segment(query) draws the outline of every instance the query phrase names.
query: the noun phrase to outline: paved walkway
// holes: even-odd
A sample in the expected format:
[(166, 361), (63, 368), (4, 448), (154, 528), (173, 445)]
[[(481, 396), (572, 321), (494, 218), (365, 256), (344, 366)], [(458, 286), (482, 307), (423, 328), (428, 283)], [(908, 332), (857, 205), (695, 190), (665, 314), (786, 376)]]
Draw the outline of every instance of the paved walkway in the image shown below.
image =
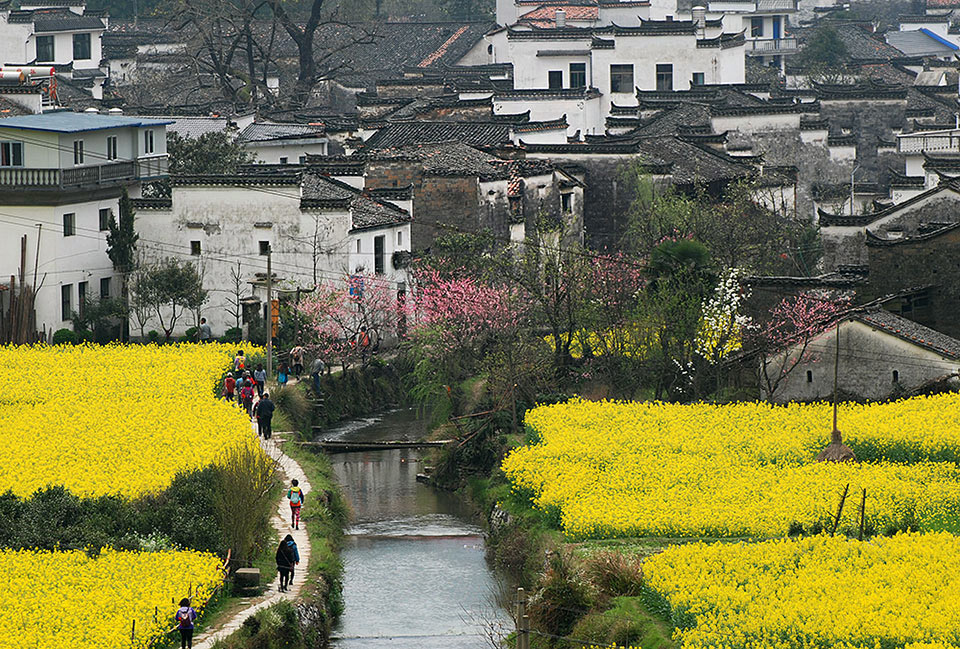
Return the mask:
[[(261, 596), (242, 599), (244, 606), (227, 619), (219, 621), (214, 627), (197, 636), (194, 642), (195, 649), (211, 649), (215, 641), (223, 638), (238, 630), (246, 619), (260, 610), (283, 600), (296, 600), (307, 578), (307, 569), (310, 558), (310, 545), (305, 523), (301, 520), (299, 530), (294, 530), (290, 524), (290, 509), (285, 490), (272, 521), (277, 534), (274, 548), (286, 534), (291, 534), (297, 543), (301, 559), (293, 582), (287, 592), (279, 592), (279, 576), (275, 571), (266, 592)], [(281, 451), (274, 439), (268, 441), (260, 439), (260, 443), (265, 452), (278, 461), (288, 486), (292, 479), (297, 479), (306, 494), (310, 497), (312, 489), (300, 465)]]

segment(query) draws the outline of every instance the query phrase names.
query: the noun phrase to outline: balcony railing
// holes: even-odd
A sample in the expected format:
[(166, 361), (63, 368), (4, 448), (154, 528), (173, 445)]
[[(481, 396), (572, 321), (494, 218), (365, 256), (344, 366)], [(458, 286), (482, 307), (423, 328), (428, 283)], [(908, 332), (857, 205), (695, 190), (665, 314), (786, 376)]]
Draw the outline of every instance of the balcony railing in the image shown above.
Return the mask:
[(791, 38), (767, 39), (746, 39), (747, 54), (756, 56), (769, 55), (775, 55), (795, 53), (797, 50), (797, 38)]
[(157, 156), (138, 160), (66, 169), (50, 169), (15, 167), (0, 167), (0, 186), (8, 189), (65, 188), (85, 187), (128, 180), (148, 179), (166, 175), (167, 171), (167, 156)]
[(947, 151), (960, 152), (960, 130), (935, 133), (919, 133), (907, 135), (898, 136), (898, 148), (900, 153), (942, 152)]

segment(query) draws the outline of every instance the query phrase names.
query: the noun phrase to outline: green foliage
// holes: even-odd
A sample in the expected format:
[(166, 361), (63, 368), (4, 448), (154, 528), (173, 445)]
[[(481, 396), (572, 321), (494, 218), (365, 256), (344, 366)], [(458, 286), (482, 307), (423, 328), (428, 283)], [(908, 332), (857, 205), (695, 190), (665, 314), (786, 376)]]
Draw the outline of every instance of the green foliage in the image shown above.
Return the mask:
[[(297, 431), (305, 435), (312, 434), (313, 407), (306, 394), (306, 384), (298, 383), (271, 391), (270, 395), (277, 408), (277, 417), (282, 419), (289, 425), (291, 430)], [(277, 428), (278, 424), (273, 425)]]
[(115, 270), (122, 273), (128, 273), (134, 269), (136, 258), (136, 248), (139, 237), (134, 228), (135, 212), (126, 189), (124, 187), (119, 202), (119, 209), (120, 213), (119, 222), (112, 212), (106, 237), (107, 248), (106, 252), (112, 263)]
[(160, 334), (155, 330), (150, 330), (147, 334), (148, 342), (155, 343), (159, 342)]
[(170, 161), (169, 172), (172, 176), (202, 174), (235, 174), (240, 165), (253, 162), (254, 156), (246, 151), (237, 139), (224, 132), (215, 131), (206, 133), (197, 138), (185, 138), (173, 132), (167, 132), (167, 150)]
[(184, 333), (183, 340), (187, 342), (195, 342), (199, 340), (199, 328), (195, 327), (191, 327), (186, 329)]
[(240, 343), (242, 339), (243, 330), (239, 327), (233, 327), (228, 329), (227, 329), (221, 339), (223, 342), (232, 343)]
[(111, 547), (119, 549), (149, 549), (162, 545), (168, 547), (186, 547), (220, 553), (224, 547), (222, 533), (213, 514), (212, 497), (217, 481), (215, 468), (179, 474), (164, 492), (132, 500), (119, 496), (104, 496), (96, 498), (81, 498), (60, 486), (47, 487), (22, 500), (8, 492), (0, 496), (0, 548), (77, 549)]
[(77, 344), (79, 340), (77, 333), (70, 329), (62, 328), (53, 333), (52, 342), (54, 345), (65, 344)]
[(540, 580), (540, 588), (530, 600), (529, 611), (531, 623), (536, 629), (546, 633), (563, 636), (570, 634), (580, 618), (594, 606), (596, 594), (592, 587), (579, 573), (570, 558), (561, 552), (555, 552), (550, 557), (548, 567)]
[(169, 340), (176, 324), (186, 309), (197, 313), (208, 297), (208, 292), (203, 288), (201, 276), (194, 264), (170, 257), (159, 262), (139, 268), (133, 277), (132, 288), (136, 303), (155, 315), (164, 331), (165, 340)]
[(122, 300), (112, 298), (87, 300), (84, 306), (83, 315), (74, 312), (72, 318), (74, 329), (80, 336), (102, 344), (119, 338), (121, 331), (121, 323), (126, 316), (127, 312)]
[(630, 557), (620, 552), (612, 551), (597, 552), (586, 561), (586, 571), (590, 579), (603, 594), (614, 597), (625, 595), (641, 595), (643, 584), (641, 562), (635, 557)]
[(214, 509), (227, 546), (232, 549), (232, 555), (238, 566), (248, 565), (258, 553), (267, 549), (261, 545), (265, 539), (272, 538), (270, 519), (274, 511), (275, 497), (279, 494), (280, 484), (277, 462), (264, 454), (257, 448), (239, 446), (226, 450), (217, 471), (218, 483), (213, 500)]
[(617, 597), (611, 603), (611, 607), (604, 611), (591, 613), (583, 618), (573, 629), (570, 636), (577, 639), (568, 641), (562, 646), (579, 649), (586, 640), (599, 645), (631, 646), (644, 647), (644, 649), (671, 649), (676, 646), (671, 637), (671, 631), (664, 621), (649, 612), (640, 597)]
[(842, 67), (849, 62), (849, 54), (847, 48), (836, 29), (831, 24), (824, 24), (816, 29), (813, 35), (803, 48), (798, 57), (798, 61), (802, 67), (833, 69)]

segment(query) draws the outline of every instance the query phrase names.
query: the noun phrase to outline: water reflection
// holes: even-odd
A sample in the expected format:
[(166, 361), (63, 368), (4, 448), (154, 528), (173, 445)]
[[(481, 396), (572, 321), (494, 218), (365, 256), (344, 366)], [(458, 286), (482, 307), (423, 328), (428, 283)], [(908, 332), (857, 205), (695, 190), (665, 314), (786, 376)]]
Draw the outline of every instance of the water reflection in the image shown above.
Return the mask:
[[(343, 553), (345, 610), (335, 644), (342, 649), (377, 649), (381, 647), (476, 649), (489, 646), (485, 626), (494, 619), (504, 623), (504, 612), (493, 603), (497, 585), (484, 557), (484, 546), (480, 528), (471, 521), (469, 510), (457, 495), (433, 490), (415, 481), (421, 469), (419, 450), (395, 450), (331, 455), (334, 469), (354, 512)], [(420, 437), (427, 425), (408, 409), (340, 426), (322, 433), (321, 438), (366, 441)]]

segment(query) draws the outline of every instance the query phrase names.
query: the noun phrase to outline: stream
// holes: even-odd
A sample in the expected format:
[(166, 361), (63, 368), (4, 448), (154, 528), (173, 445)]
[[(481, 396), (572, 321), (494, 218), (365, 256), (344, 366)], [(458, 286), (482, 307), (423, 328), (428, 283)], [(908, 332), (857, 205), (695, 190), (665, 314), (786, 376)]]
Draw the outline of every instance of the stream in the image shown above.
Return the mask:
[[(458, 495), (433, 489), (416, 481), (416, 474), (422, 470), (420, 449), (407, 449), (331, 454), (334, 471), (354, 514), (341, 552), (345, 567), (343, 585), (345, 608), (339, 628), (334, 632), (334, 646), (343, 649), (364, 649), (408, 647), (427, 649), (479, 649), (490, 646), (489, 634), (509, 633), (511, 624), (505, 611), (498, 606), (498, 579), (486, 561), (482, 531), (471, 519), (470, 510)], [(320, 433), (320, 438), (359, 441), (418, 439), (426, 433), (428, 423), (418, 418), (416, 410), (406, 409), (343, 424)]]

